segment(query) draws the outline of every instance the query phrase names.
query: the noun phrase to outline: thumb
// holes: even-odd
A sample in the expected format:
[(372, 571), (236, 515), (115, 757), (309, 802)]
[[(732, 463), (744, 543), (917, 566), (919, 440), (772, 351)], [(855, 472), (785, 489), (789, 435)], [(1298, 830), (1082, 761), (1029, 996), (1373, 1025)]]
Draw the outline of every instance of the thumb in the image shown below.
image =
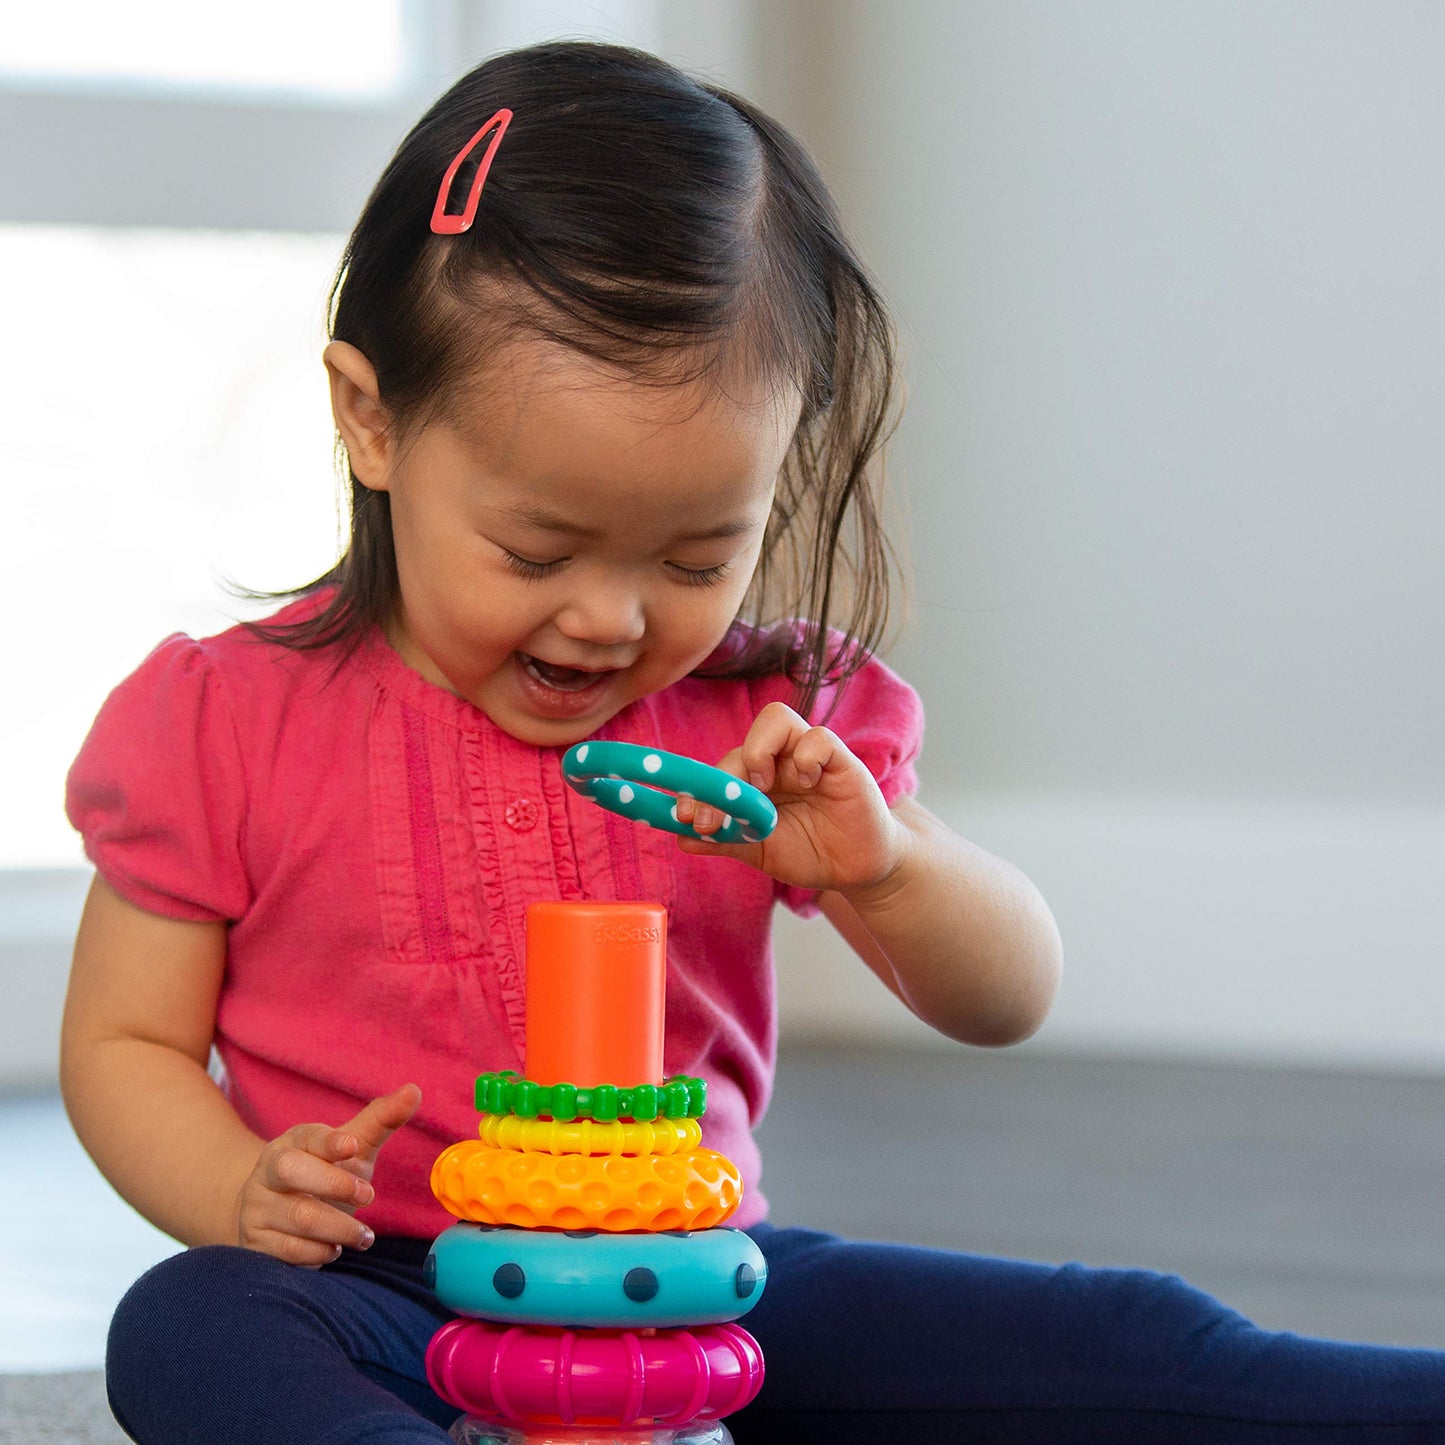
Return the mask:
[(370, 1101), (350, 1120), (339, 1128), (341, 1132), (353, 1135), (359, 1142), (359, 1155), (374, 1157), (384, 1143), (415, 1114), (421, 1099), (421, 1091), (417, 1085), (408, 1083), (388, 1094)]

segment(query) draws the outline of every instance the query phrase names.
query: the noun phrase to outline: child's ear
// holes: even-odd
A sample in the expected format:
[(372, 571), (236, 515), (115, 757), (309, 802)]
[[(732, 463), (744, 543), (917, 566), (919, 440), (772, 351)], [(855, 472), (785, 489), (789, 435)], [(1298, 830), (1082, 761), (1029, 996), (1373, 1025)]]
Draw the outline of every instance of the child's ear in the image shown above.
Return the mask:
[(389, 415), (380, 400), (375, 370), (363, 352), (346, 342), (332, 341), (324, 348), (323, 359), (329, 378), (333, 414), (338, 431), (346, 448), (352, 472), (364, 486), (377, 491), (388, 491), (394, 444)]

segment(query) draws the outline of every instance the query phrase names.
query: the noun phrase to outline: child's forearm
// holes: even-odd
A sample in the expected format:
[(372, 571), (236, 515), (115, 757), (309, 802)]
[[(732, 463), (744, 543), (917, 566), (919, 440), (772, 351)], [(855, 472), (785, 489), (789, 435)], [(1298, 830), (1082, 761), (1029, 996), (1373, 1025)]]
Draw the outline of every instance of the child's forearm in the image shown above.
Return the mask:
[(196, 1060), (167, 1045), (138, 1038), (118, 1037), (90, 1041), (84, 1049), (70, 1050), (62, 1060), (62, 1088), (69, 1116), (84, 1146), (116, 1191), (155, 1225), (186, 1245), (237, 1243), (238, 1192), (254, 1166), (264, 1142), (245, 1127), (224, 1095)]
[(1017, 869), (958, 836), (911, 799), (903, 799), (892, 809), (905, 833), (899, 865), (881, 883), (825, 898), (824, 911), (906, 1005), (930, 1026), (961, 1042), (1001, 1046), (1026, 1038), (1041, 1025), (1056, 992), (1062, 966), (1062, 945), (1053, 916), (1035, 886)]

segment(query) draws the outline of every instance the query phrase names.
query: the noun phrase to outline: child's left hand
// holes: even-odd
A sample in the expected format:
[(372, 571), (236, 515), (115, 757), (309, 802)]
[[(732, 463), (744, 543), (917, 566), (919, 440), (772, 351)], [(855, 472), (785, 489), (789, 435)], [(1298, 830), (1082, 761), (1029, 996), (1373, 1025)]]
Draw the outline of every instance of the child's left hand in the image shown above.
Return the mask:
[[(871, 773), (835, 734), (824, 727), (814, 727), (788, 706), (773, 701), (756, 717), (742, 745), (717, 762), (720, 768), (766, 792), (779, 810), (777, 828), (763, 842), (726, 845), (685, 838), (678, 841), (685, 852), (737, 857), (789, 886), (839, 892), (870, 888), (886, 880), (902, 861), (907, 843), (907, 832), (892, 813)], [(677, 803), (677, 817), (705, 835), (722, 826), (723, 815), (713, 807), (682, 797)]]

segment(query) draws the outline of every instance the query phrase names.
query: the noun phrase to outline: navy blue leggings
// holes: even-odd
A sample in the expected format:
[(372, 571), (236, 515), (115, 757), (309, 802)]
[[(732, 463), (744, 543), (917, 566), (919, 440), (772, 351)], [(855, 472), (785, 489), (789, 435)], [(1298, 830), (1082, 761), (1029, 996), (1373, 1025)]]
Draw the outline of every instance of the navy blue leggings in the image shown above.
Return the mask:
[[(754, 1405), (727, 1421), (739, 1445), (996, 1445), (1158, 1442), (1162, 1445), (1245, 1445), (1445, 1442), (1445, 1353), (1333, 1343), (1265, 1331), (1174, 1277), (1139, 1271), (1029, 1264), (907, 1247), (846, 1242), (825, 1234), (763, 1225), (752, 1231), (770, 1264), (767, 1291), (743, 1323), (761, 1341), (768, 1378)], [(175, 1256), (148, 1272), (121, 1301), (111, 1327), (106, 1372), (111, 1405), (124, 1429), (142, 1445), (382, 1445), (443, 1445), (456, 1412), (429, 1390), (421, 1363), (428, 1338), (447, 1317), (421, 1279), (425, 1242), (384, 1238), (368, 1254), (347, 1253), (323, 1271), (302, 1270), (236, 1247), (207, 1247)]]

